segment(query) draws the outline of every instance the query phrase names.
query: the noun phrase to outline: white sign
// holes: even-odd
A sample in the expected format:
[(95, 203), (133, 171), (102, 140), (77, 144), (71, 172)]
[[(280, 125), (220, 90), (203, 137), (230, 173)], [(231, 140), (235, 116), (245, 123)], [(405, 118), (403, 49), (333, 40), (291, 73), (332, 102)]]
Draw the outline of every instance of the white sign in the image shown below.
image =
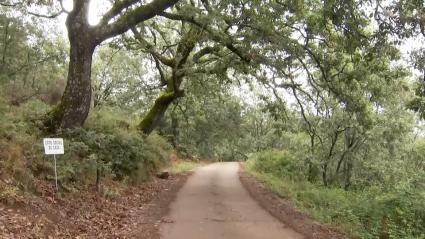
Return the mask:
[(55, 155), (64, 154), (64, 146), (63, 139), (61, 138), (44, 138), (43, 141), (45, 152), (45, 154), (50, 155)]

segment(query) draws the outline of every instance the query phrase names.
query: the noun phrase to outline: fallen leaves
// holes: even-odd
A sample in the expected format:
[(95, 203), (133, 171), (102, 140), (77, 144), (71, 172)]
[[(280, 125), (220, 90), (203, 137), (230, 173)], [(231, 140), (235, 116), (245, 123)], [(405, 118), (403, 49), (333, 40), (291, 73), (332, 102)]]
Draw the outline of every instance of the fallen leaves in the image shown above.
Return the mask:
[(71, 194), (59, 197), (51, 191), (45, 191), (39, 197), (32, 195), (25, 195), (24, 200), (13, 206), (8, 206), (0, 203), (0, 238), (70, 238), (74, 239), (97, 238), (155, 238), (158, 229), (158, 225), (171, 199), (163, 200), (162, 197), (172, 197), (172, 191), (181, 185), (184, 180), (185, 176), (170, 176), (168, 180), (155, 179), (151, 182), (139, 187), (126, 188), (119, 196), (113, 199), (109, 199), (102, 197), (97, 193), (89, 191)]

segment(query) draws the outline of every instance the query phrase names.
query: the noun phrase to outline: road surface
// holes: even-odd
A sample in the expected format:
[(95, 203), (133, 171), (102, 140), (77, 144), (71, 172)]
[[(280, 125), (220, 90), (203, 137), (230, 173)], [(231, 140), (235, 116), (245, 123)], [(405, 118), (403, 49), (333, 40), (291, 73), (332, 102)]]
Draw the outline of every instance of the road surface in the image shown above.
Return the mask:
[(176, 200), (171, 205), (170, 213), (166, 220), (161, 225), (160, 231), (162, 239), (218, 239), (222, 238), (229, 239), (300, 239), (304, 237), (284, 225), (265, 211), (254, 201), (243, 187), (239, 179), (238, 173), (239, 167), (238, 163), (216, 163), (198, 169), (188, 180), (177, 196)]

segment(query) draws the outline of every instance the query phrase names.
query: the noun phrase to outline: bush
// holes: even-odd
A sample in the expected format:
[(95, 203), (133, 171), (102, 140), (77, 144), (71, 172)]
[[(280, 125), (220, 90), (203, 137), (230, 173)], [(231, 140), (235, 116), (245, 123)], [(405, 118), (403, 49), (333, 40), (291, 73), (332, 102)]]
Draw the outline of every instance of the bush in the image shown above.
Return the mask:
[(9, 178), (13, 185), (22, 190), (28, 191), (34, 188), (33, 184), (34, 180), (32, 169), (39, 162), (42, 157), (41, 150), (42, 150), (39, 139), (40, 132), (37, 126), (39, 123), (40, 116), (46, 113), (48, 108), (45, 104), (37, 100), (28, 102), (18, 107), (8, 105), (6, 101), (0, 97), (0, 122), (0, 171), (5, 178)]
[(301, 171), (302, 163), (295, 157), (286, 150), (272, 150), (268, 151), (265, 151), (257, 153), (251, 156), (252, 160), (251, 159), (253, 170), (264, 173), (269, 173), (275, 176), (280, 177), (284, 177), (292, 179), (299, 178), (301, 176), (297, 173)]
[(68, 153), (64, 157), (62, 166), (65, 170), (64, 181), (75, 181), (75, 178), (79, 178), (83, 175), (87, 174), (92, 175), (92, 181), (99, 171), (104, 176), (109, 176), (113, 179), (118, 180), (127, 180), (132, 183), (139, 183), (147, 180), (153, 174), (168, 163), (168, 158), (171, 147), (164, 139), (155, 134), (146, 137), (135, 131), (123, 131), (119, 130), (107, 132), (99, 132), (88, 129), (78, 129), (66, 133), (64, 137), (68, 139), (66, 145)]
[[(93, 184), (100, 178), (109, 178), (115, 180), (123, 180), (132, 183), (139, 183), (146, 180), (160, 168), (168, 163), (168, 157), (171, 147), (166, 140), (155, 134), (146, 137), (133, 129), (127, 119), (130, 114), (114, 109), (105, 108), (101, 110), (93, 110), (84, 128), (64, 132), (59, 135), (52, 135), (52, 137), (63, 137), (65, 145), (65, 154), (57, 157), (59, 183), (61, 188), (70, 191), (78, 189)], [(40, 101), (31, 101), (18, 107), (9, 105), (0, 98), (0, 113), (5, 116), (0, 118), (0, 170), (5, 177), (13, 179), (14, 185), (25, 191), (32, 190), (36, 187), (33, 183), (35, 178), (53, 181), (54, 177), (53, 158), (43, 154), (42, 140), (43, 136), (41, 130), (43, 117), (50, 107)]]
[(346, 191), (339, 188), (327, 187), (310, 183), (298, 177), (294, 177), (294, 167), (298, 167), (296, 161), (287, 151), (266, 151), (251, 156), (246, 165), (249, 172), (265, 183), (270, 189), (283, 197), (288, 198), (292, 201), (301, 209), (309, 213), (317, 220), (323, 223), (337, 225), (349, 234), (357, 238), (424, 238), (425, 228), (425, 192), (423, 187), (412, 188), (408, 187), (402, 187), (392, 190), (386, 190), (379, 187), (370, 187), (360, 191)]

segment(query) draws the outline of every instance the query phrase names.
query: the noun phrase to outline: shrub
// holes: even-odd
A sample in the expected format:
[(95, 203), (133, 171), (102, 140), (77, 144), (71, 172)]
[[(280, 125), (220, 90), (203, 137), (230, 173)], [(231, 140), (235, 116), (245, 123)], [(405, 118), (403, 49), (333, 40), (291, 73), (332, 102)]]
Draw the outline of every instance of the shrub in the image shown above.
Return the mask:
[(13, 180), (13, 184), (20, 189), (25, 191), (34, 189), (32, 167), (34, 167), (42, 156), (40, 144), (38, 140), (40, 132), (36, 126), (39, 122), (40, 115), (44, 114), (48, 108), (45, 104), (37, 100), (28, 102), (18, 107), (8, 105), (4, 99), (0, 98), (0, 122), (0, 170), (4, 176)]
[(301, 177), (297, 172), (303, 171), (299, 168), (302, 167), (301, 162), (286, 150), (271, 150), (269, 151), (264, 151), (257, 153), (252, 156), (252, 165), (253, 169), (259, 172), (265, 173), (269, 173), (275, 176), (280, 177), (284, 177), (293, 179)]
[(379, 186), (370, 187), (360, 191), (347, 191), (334, 187), (326, 187), (308, 182), (301, 178), (293, 176), (296, 159), (285, 151), (267, 151), (252, 155), (246, 164), (248, 171), (252, 173), (272, 190), (281, 196), (292, 200), (298, 207), (312, 215), (317, 220), (324, 223), (338, 225), (347, 233), (357, 238), (424, 238), (425, 226), (425, 191), (423, 187), (401, 187), (391, 190), (386, 190)]
[[(155, 133), (147, 137), (134, 130), (127, 119), (130, 114), (116, 109), (105, 108), (101, 110), (94, 110), (90, 116), (85, 127), (63, 132), (59, 135), (52, 135), (47, 137), (63, 137), (65, 145), (65, 154), (57, 157), (58, 175), (60, 187), (65, 190), (72, 191), (95, 183), (98, 179), (107, 177), (116, 180), (125, 180), (132, 183), (138, 183), (146, 180), (161, 167), (168, 163), (168, 157), (171, 147), (165, 139)], [(48, 112), (49, 106), (37, 100), (28, 102), (19, 106), (10, 106), (0, 98), (0, 113), (5, 116), (0, 118), (0, 171), (13, 179), (14, 183), (19, 189), (27, 191), (34, 188), (33, 182), (34, 177), (53, 181), (54, 177), (53, 158), (43, 154), (42, 140), (43, 136), (41, 129), (43, 116)]]
[(64, 181), (75, 181), (75, 178), (79, 178), (83, 175), (87, 174), (92, 175), (91, 180), (94, 180), (97, 173), (103, 174), (99, 176), (109, 176), (116, 180), (127, 180), (132, 183), (139, 183), (146, 180), (160, 168), (168, 163), (168, 158), (171, 147), (164, 139), (155, 134), (146, 137), (135, 131), (123, 131), (119, 130), (107, 132), (99, 132), (88, 129), (79, 129), (66, 132), (64, 137), (68, 139), (66, 145), (68, 149), (61, 166), (65, 169), (63, 177)]

